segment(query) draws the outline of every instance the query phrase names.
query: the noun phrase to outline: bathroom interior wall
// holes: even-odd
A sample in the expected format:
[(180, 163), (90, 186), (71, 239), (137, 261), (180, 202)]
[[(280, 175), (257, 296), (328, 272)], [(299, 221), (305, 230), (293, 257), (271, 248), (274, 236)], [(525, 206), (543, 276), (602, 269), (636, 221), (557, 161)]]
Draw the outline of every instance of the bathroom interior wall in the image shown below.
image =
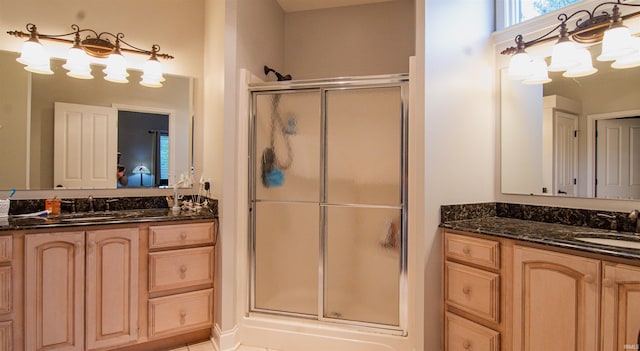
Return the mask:
[(398, 0), (373, 4), (286, 13), (285, 18), (285, 72), (291, 74), (296, 79), (308, 79), (398, 73), (407, 73), (409, 69), (409, 57), (415, 55), (415, 0)]
[(490, 37), (493, 30), (494, 14), (494, 1), (438, 0), (426, 0), (424, 12), (425, 54), (425, 205), (424, 262), (419, 263), (424, 269), (424, 345), (423, 350), (437, 350), (441, 348), (440, 337), (442, 331), (440, 300), (441, 243), (438, 226), (440, 219), (440, 206), (447, 204), (490, 202), (495, 200), (496, 129), (495, 118), (495, 94), (497, 84), (494, 80), (493, 52)]
[[(27, 23), (35, 23), (40, 32), (50, 34), (67, 33), (71, 31), (71, 25), (76, 24), (83, 28), (91, 28), (101, 32), (124, 33), (124, 40), (138, 47), (149, 48), (155, 43), (161, 46), (161, 52), (172, 54), (176, 59), (166, 61), (165, 70), (170, 73), (198, 77), (202, 77), (203, 57), (204, 18), (203, 14), (204, 0), (189, 0), (189, 6), (184, 6), (181, 0), (143, 0), (134, 2), (123, 0), (104, 2), (89, 2), (77, 0), (51, 2), (39, 0), (26, 0), (22, 1), (0, 0), (2, 11), (0, 15), (0, 28), (3, 35), (0, 36), (0, 49), (4, 50), (19, 51), (23, 40), (4, 34), (10, 30), (24, 30)], [(132, 63), (141, 64), (148, 58), (143, 55), (131, 55), (124, 53)], [(55, 42), (47, 42), (47, 47), (56, 47)], [(68, 50), (68, 45), (61, 46)], [(54, 55), (60, 52), (54, 50)]]

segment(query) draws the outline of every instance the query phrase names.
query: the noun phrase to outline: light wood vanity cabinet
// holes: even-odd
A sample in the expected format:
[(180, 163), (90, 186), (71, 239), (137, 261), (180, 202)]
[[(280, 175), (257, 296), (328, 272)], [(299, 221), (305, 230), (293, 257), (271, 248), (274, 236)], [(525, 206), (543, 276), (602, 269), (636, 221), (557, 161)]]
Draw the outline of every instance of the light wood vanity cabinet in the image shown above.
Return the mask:
[(163, 337), (194, 330), (210, 327), (213, 322), (214, 238), (216, 228), (214, 223), (203, 223), (201, 224), (187, 224), (160, 226), (149, 227), (149, 290), (150, 298), (148, 302), (148, 334), (150, 339)]
[(0, 351), (5, 351), (13, 350), (13, 320), (14, 316), (13, 297), (14, 281), (13, 276), (14, 270), (12, 266), (13, 252), (13, 240), (11, 235), (0, 236)]
[(598, 324), (600, 261), (546, 250), (516, 246), (514, 250), (513, 303), (513, 319), (514, 327), (513, 340), (514, 350), (536, 350), (559, 351), (571, 350), (594, 351), (598, 350)]
[(26, 235), (25, 241), (25, 346), (27, 350), (87, 350), (112, 347), (131, 343), (137, 341), (138, 293), (138, 274), (139, 232), (137, 228), (115, 229)]
[[(516, 241), (448, 230), (444, 230), (443, 291), (443, 318), (444, 328), (443, 349), (451, 351), (484, 350), (546, 350), (615, 351), (637, 349), (640, 322), (640, 262), (635, 267), (635, 261), (610, 258), (606, 256), (542, 247)], [(490, 257), (500, 258), (502, 266), (494, 266)], [(501, 311), (494, 315), (494, 304)], [(492, 295), (496, 290), (500, 292), (498, 298)], [(499, 320), (494, 320), (493, 315), (500, 316)]]
[(640, 267), (613, 263), (604, 261), (603, 265), (602, 294), (601, 300), (602, 312), (601, 326), (602, 334), (602, 351), (633, 350), (640, 337)]
[(466, 236), (453, 232), (445, 231), (444, 242), (444, 272), (443, 276), (444, 320), (444, 349), (450, 351), (479, 350), (496, 351), (500, 350), (501, 340), (501, 334), (504, 329), (501, 315), (502, 311), (500, 304), (501, 288), (501, 273), (500, 242)]
[[(214, 241), (216, 221), (173, 224), (143, 224), (79, 227), (79, 230), (18, 232), (0, 238), (0, 351), (39, 350), (138, 350), (169, 349), (178, 344), (201, 340), (210, 334), (213, 321)], [(3, 239), (14, 237), (13, 247), (21, 253), (11, 260), (11, 243), (5, 243)], [(12, 298), (18, 295), (17, 308), (12, 305)], [(7, 260), (3, 255), (9, 252)]]

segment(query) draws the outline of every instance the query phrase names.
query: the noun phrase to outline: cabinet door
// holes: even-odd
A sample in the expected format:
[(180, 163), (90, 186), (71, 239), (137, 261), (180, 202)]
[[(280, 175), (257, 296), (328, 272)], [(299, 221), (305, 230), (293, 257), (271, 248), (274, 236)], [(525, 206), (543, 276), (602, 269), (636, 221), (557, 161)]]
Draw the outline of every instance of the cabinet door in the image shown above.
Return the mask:
[(137, 341), (138, 334), (138, 260), (139, 244), (137, 228), (102, 230), (87, 232), (86, 247), (86, 336), (88, 349), (111, 347)]
[(600, 261), (570, 255), (528, 248), (516, 247), (514, 251), (513, 314), (513, 350), (532, 351), (540, 350), (551, 351), (564, 351), (569, 350), (592, 351), (598, 350), (599, 285)]
[(637, 349), (638, 338), (640, 331), (640, 280), (640, 268), (623, 265), (618, 265), (605, 262), (603, 267), (602, 314), (602, 328), (603, 346), (602, 351), (616, 351), (628, 349)]
[(83, 350), (84, 346), (83, 330), (84, 318), (84, 232), (66, 232), (60, 233), (25, 235), (25, 350), (63, 350), (68, 351)]

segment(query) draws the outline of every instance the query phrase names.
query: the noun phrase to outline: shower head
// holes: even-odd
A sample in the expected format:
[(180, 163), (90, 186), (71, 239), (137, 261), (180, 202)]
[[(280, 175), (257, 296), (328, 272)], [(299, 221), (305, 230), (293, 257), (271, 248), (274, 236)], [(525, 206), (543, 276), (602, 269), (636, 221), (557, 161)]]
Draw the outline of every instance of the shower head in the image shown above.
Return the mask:
[(277, 80), (279, 81), (283, 81), (292, 80), (292, 79), (291, 75), (288, 74), (284, 76), (278, 72), (271, 68), (265, 65), (264, 67), (264, 71), (265, 75), (267, 75), (271, 72), (272, 72), (277, 76)]

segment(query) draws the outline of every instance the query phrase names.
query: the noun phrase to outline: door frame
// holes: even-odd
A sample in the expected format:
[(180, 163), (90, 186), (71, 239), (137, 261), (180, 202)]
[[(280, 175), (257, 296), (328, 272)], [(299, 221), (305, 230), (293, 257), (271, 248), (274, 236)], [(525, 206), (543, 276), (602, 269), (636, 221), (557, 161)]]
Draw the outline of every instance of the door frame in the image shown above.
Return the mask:
[[(176, 111), (172, 109), (135, 105), (121, 104), (114, 104), (111, 106), (116, 109), (118, 114), (122, 111), (144, 113), (155, 114), (168, 115), (169, 125), (168, 129), (169, 137), (169, 169), (168, 173), (169, 177), (169, 182), (168, 187), (172, 187), (179, 178), (175, 173), (176, 159), (176, 146), (175, 141), (176, 129), (176, 125), (175, 121)], [(188, 164), (193, 165), (193, 160), (190, 160)]]
[(595, 146), (596, 138), (596, 121), (601, 120), (614, 119), (640, 115), (640, 109), (635, 109), (631, 110), (625, 110), (599, 114), (593, 114), (587, 115), (587, 141), (586, 145), (587, 151), (586, 155), (587, 161), (587, 197), (591, 198), (595, 198), (596, 192), (596, 176), (597, 170), (595, 169), (596, 163), (596, 150)]

